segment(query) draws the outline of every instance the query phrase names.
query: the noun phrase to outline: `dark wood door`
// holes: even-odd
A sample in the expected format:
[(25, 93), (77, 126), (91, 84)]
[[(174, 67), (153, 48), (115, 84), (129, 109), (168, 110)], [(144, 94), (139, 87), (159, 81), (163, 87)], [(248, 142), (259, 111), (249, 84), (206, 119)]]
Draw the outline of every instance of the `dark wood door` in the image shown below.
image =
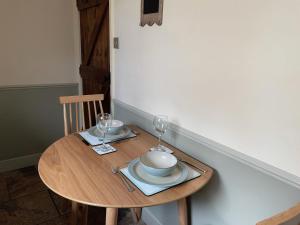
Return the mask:
[[(81, 51), (82, 63), (80, 67), (80, 73), (82, 81), (83, 94), (104, 94), (103, 106), (104, 112), (110, 112), (110, 65), (109, 42), (109, 0), (77, 0), (77, 6), (80, 13), (80, 22), (81, 44)], [(105, 209), (101, 208), (89, 207), (88, 214), (88, 224), (92, 224), (105, 225)], [(85, 107), (85, 113), (89, 113), (87, 107)], [(94, 124), (96, 118), (92, 118), (93, 124)], [(91, 110), (93, 111), (93, 106), (90, 106)], [(98, 215), (96, 217), (92, 215)]]
[(103, 93), (105, 98), (103, 104), (104, 112), (110, 112), (110, 70), (109, 37), (109, 0), (77, 0), (77, 6), (80, 13), (81, 44), (81, 49), (82, 63), (80, 67), (80, 73), (82, 80), (83, 90), (83, 94), (96, 94)]

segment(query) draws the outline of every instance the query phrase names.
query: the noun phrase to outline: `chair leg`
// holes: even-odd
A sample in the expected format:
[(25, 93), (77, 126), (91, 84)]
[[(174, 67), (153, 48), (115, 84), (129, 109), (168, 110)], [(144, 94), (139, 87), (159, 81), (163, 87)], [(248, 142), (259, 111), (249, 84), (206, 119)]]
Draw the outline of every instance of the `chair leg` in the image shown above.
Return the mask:
[(179, 225), (186, 225), (188, 224), (187, 213), (187, 205), (186, 198), (185, 198), (178, 200), (177, 203), (179, 219)]
[(88, 219), (88, 206), (86, 205), (82, 205), (82, 225), (87, 225)]
[(71, 218), (71, 225), (79, 225), (77, 224), (78, 222), (78, 203), (73, 201), (72, 202), (72, 210), (71, 215), (72, 213)]
[(106, 208), (106, 221), (105, 225), (117, 225), (118, 212), (118, 208)]
[(135, 212), (139, 221), (141, 220), (142, 214), (142, 208), (135, 208)]
[(138, 224), (141, 219), (142, 212), (142, 208), (130, 208), (133, 220), (135, 224)]
[(76, 202), (72, 201), (72, 210), (71, 221), (71, 225), (87, 225), (88, 211), (88, 206), (80, 204)]

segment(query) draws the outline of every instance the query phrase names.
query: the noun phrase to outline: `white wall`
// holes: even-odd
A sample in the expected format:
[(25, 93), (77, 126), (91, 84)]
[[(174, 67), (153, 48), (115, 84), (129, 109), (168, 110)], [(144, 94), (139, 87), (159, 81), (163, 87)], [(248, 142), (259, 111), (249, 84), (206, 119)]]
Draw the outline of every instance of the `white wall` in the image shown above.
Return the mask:
[(208, 1), (190, 0), (186, 1), (172, 0), (165, 0), (163, 26), (139, 27), (140, 0), (113, 0), (113, 9), (114, 23), (112, 27), (114, 35), (120, 37), (120, 50), (114, 50), (113, 97), (152, 114), (167, 114), (174, 123), (234, 149), (298, 176), (300, 176), (300, 103), (299, 99), (300, 71), (299, 61), (300, 57), (300, 2), (295, 0), (268, 0), (264, 1), (254, 0), (214, 0)]
[(45, 84), (62, 83), (71, 83), (78, 82), (78, 62), (80, 62), (80, 52), (78, 37), (78, 32), (79, 28), (77, 14), (75, 7), (76, 0), (25, 0), (0, 0), (0, 7), (0, 86), (11, 85)]

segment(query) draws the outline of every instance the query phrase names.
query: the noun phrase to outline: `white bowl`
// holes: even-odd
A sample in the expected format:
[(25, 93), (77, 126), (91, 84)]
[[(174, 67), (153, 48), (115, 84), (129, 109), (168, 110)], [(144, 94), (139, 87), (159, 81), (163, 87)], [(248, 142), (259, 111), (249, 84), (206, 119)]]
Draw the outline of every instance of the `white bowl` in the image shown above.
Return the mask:
[(172, 171), (176, 168), (177, 162), (178, 162), (176, 157), (169, 153), (160, 151), (150, 151), (140, 157), (140, 161), (143, 168), (146, 172), (152, 175), (157, 176), (166, 176), (170, 175)]
[(113, 134), (119, 133), (119, 131), (123, 128), (124, 124), (122, 121), (116, 120), (112, 120), (111, 126), (108, 131), (108, 133)]

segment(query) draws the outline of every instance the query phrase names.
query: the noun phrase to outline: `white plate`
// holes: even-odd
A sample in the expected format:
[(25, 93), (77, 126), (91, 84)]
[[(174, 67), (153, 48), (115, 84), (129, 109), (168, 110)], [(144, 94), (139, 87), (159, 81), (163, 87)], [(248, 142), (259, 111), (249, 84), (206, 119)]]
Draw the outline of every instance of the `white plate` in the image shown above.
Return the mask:
[[(106, 139), (108, 140), (112, 140), (124, 138), (129, 135), (131, 131), (130, 130), (127, 126), (124, 126), (118, 133), (114, 134), (107, 133), (106, 135)], [(97, 129), (96, 126), (95, 126), (88, 129), (88, 133), (93, 136), (99, 138), (100, 140), (103, 139), (103, 135), (102, 132)]]
[(168, 176), (163, 177), (155, 176), (151, 175), (144, 170), (138, 158), (134, 160), (129, 163), (128, 167), (128, 171), (130, 174), (132, 176), (139, 181), (147, 184), (154, 185), (161, 187), (167, 187), (176, 185), (181, 183), (187, 179), (188, 175), (188, 169), (186, 165), (180, 162), (178, 162), (177, 166), (172, 173)]

